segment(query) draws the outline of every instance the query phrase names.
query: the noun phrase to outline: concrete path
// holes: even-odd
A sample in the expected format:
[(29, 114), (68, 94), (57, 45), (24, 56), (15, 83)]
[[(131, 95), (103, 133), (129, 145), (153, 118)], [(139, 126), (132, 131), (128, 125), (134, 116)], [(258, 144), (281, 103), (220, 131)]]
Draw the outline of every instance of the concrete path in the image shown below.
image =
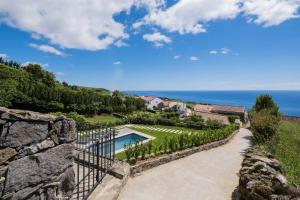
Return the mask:
[(119, 200), (164, 200), (168, 199), (177, 200), (224, 200), (232, 198), (232, 193), (238, 185), (238, 177), (237, 173), (240, 171), (244, 151), (250, 146), (249, 137), (252, 133), (246, 129), (240, 129), (239, 133), (228, 143), (220, 147), (206, 151), (200, 152), (179, 160), (168, 163), (144, 172), (139, 176), (129, 179), (127, 184), (124, 188), (119, 197)]

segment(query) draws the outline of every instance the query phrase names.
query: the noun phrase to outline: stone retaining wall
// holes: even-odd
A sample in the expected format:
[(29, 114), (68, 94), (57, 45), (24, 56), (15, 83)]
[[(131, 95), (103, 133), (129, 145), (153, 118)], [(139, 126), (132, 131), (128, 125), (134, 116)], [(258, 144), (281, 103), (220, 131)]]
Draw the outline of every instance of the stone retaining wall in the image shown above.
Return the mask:
[(300, 193), (299, 189), (296, 189), (289, 186), (284, 174), (283, 170), (278, 160), (274, 159), (272, 155), (264, 153), (255, 148), (250, 148), (246, 154), (240, 171), (239, 190), (240, 196), (240, 200), (300, 200)]
[(225, 144), (229, 142), (235, 135), (238, 131), (234, 131), (228, 138), (218, 141), (192, 148), (176, 152), (169, 154), (162, 155), (148, 160), (142, 161), (138, 161), (138, 163), (132, 166), (131, 167), (131, 176), (133, 176), (137, 173), (141, 173), (141, 172), (158, 166), (167, 163), (193, 154), (202, 151), (211, 149)]
[(300, 117), (294, 116), (283, 116), (285, 115), (281, 116), (281, 120), (286, 121), (293, 123), (300, 124)]
[(0, 199), (7, 200), (13, 200), (30, 199), (34, 200), (51, 199), (68, 199), (72, 194), (75, 184), (75, 176), (73, 168), (73, 142), (75, 138), (75, 121), (64, 118), (56, 118), (50, 115), (41, 114), (33, 112), (18, 110), (12, 110), (0, 107)]

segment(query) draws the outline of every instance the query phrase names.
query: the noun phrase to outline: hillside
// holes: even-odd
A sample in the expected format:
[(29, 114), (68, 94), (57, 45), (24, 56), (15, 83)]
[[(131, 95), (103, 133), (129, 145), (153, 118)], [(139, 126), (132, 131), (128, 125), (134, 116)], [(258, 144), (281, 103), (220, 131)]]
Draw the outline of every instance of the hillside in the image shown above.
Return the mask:
[(118, 112), (125, 113), (129, 113), (136, 110), (140, 110), (144, 108), (144, 102), (132, 96), (126, 95), (116, 91), (111, 95), (109, 90), (98, 88), (93, 88), (70, 85), (65, 82), (62, 83), (56, 80), (56, 78), (54, 74), (45, 70), (40, 66), (36, 64), (30, 64), (26, 66), (22, 66), (17, 63), (12, 61), (8, 62), (1, 59), (0, 62), (0, 106), (43, 112), (70, 112), (75, 111), (82, 114), (94, 114)]

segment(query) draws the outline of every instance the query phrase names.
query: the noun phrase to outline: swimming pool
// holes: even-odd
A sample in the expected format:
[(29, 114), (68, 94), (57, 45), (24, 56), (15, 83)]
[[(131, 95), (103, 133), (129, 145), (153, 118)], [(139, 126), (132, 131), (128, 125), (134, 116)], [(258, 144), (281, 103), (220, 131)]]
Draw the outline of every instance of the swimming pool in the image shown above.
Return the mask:
[(116, 138), (115, 141), (115, 150), (117, 151), (124, 148), (125, 145), (135, 144), (138, 140), (139, 142), (149, 139), (145, 137), (137, 134), (136, 133), (132, 133), (130, 134)]

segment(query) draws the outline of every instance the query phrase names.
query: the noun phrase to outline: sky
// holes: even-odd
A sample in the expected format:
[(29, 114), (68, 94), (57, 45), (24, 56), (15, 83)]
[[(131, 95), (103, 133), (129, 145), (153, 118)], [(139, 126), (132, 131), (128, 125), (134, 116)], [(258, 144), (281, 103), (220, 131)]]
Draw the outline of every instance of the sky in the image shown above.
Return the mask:
[(58, 80), (76, 85), (123, 90), (300, 90), (300, 0), (109, 0), (42, 0), (0, 0), (0, 56), (8, 60), (13, 60), (23, 64), (36, 63), (55, 74)]

